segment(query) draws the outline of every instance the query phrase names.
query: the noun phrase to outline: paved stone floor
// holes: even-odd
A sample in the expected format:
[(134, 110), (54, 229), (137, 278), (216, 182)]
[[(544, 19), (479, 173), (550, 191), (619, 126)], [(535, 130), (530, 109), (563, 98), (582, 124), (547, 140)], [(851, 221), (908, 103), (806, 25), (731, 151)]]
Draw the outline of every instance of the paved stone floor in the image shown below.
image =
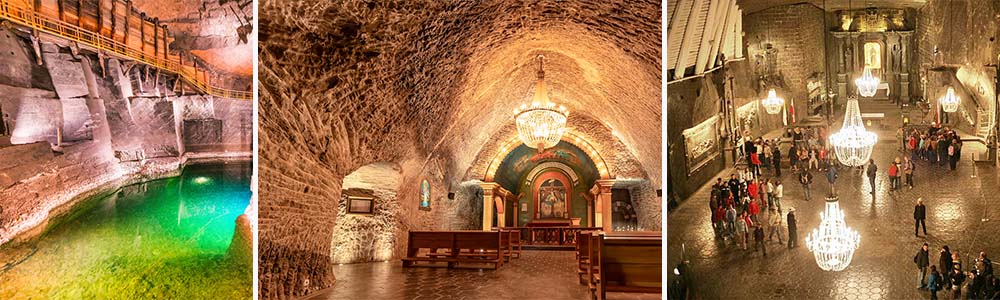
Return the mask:
[[(498, 270), (484, 269), (455, 269), (416, 267), (403, 269), (399, 260), (383, 263), (350, 264), (335, 266), (334, 271), (337, 277), (336, 285), (331, 289), (310, 297), (310, 299), (514, 299), (590, 299), (586, 286), (580, 284), (576, 278), (575, 259), (572, 251), (531, 251), (525, 250), (521, 258), (515, 259)], [(661, 299), (661, 294), (642, 294), (610, 293), (609, 299)]]
[[(879, 166), (877, 189), (873, 200), (868, 181), (860, 170), (842, 171), (836, 186), (848, 226), (861, 233), (861, 244), (848, 268), (840, 272), (829, 272), (821, 270), (804, 244), (806, 235), (820, 224), (819, 214), (824, 208), (823, 196), (829, 187), (824, 175), (815, 172), (812, 201), (804, 202), (802, 188), (790, 171), (785, 170), (781, 179), (785, 184), (784, 206), (796, 207), (800, 248), (788, 249), (774, 242), (768, 244), (768, 256), (722, 244), (714, 239), (707, 200), (711, 185), (705, 186), (668, 216), (668, 266), (673, 267), (681, 260), (682, 243), (686, 249), (686, 258), (690, 260), (694, 278), (693, 289), (699, 299), (929, 299), (929, 292), (917, 290), (916, 271), (912, 258), (922, 243), (927, 242), (931, 245), (931, 263), (936, 264), (941, 246), (946, 244), (961, 254), (966, 268), (971, 267), (971, 259), (981, 251), (987, 251), (995, 262), (1000, 256), (1000, 182), (997, 169), (989, 165), (972, 163), (973, 142), (967, 144), (957, 171), (949, 171), (947, 166), (933, 166), (925, 162), (918, 162), (915, 174), (915, 189), (890, 194), (888, 190), (887, 163), (898, 154), (892, 133), (882, 132), (873, 156)], [(914, 237), (912, 213), (917, 197), (923, 197), (927, 210), (928, 237)], [(728, 176), (729, 170), (719, 174)]]

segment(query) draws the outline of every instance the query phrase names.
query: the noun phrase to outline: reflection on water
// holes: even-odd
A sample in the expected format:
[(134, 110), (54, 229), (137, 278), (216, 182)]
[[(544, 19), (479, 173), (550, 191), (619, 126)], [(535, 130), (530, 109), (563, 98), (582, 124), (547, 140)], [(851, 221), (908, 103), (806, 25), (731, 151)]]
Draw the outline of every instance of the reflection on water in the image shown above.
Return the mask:
[(135, 299), (139, 298), (206, 299), (249, 299), (252, 294), (252, 265), (230, 259), (226, 254), (235, 230), (235, 220), (249, 204), (250, 192), (249, 186), (252, 167), (250, 163), (187, 165), (181, 176), (127, 186), (116, 193), (99, 199), (87, 199), (79, 212), (51, 230), (34, 243), (0, 248), (0, 299), (54, 298), (59, 299)]

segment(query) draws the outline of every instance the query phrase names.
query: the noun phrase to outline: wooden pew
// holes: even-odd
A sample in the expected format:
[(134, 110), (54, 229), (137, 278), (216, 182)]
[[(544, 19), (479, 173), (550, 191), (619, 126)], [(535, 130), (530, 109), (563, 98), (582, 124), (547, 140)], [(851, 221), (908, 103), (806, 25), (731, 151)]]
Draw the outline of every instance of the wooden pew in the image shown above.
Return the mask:
[(512, 253), (512, 258), (520, 258), (522, 249), (522, 238), (520, 230), (515, 229), (510, 231), (511, 237), (510, 237)]
[[(403, 263), (403, 267), (413, 267), (415, 262), (443, 262), (450, 263), (456, 261), (456, 254), (458, 253), (453, 251), (454, 243), (454, 234), (450, 232), (418, 231), (409, 231), (406, 257), (402, 259)], [(428, 253), (421, 253), (420, 249), (428, 249)], [(446, 252), (438, 252), (443, 248)]]
[(575, 253), (577, 261), (577, 271), (580, 283), (585, 284), (589, 282), (589, 278), (588, 269), (591, 264), (591, 237), (594, 231), (578, 231), (575, 235), (575, 245), (576, 249)]
[(600, 234), (596, 239), (596, 245), (592, 244), (597, 254), (594, 264), (599, 266), (596, 270), (594, 297), (599, 300), (606, 299), (606, 292), (627, 292), (662, 293), (662, 258), (661, 254), (662, 244), (662, 237), (660, 232), (626, 232), (624, 233), (616, 233)]
[[(454, 267), (460, 263), (468, 263), (491, 264), (495, 270), (503, 265), (504, 255), (504, 250), (501, 246), (501, 233), (496, 231), (410, 231), (408, 234), (407, 255), (402, 259), (404, 267), (416, 266), (416, 262), (428, 262), (430, 267), (435, 263), (447, 263), (447, 267)], [(423, 252), (424, 248), (428, 252)]]

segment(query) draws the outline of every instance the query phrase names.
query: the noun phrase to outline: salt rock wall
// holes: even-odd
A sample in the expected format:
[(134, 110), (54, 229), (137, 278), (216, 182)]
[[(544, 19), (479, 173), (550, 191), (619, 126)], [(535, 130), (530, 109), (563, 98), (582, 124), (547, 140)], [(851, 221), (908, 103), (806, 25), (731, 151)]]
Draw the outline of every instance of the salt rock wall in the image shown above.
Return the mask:
[(184, 145), (188, 151), (248, 151), (252, 149), (253, 138), (252, 133), (253, 115), (251, 102), (207, 96), (185, 96), (177, 98), (181, 112)]
[(656, 195), (656, 188), (653, 187), (648, 180), (644, 180), (640, 183), (632, 186), (628, 188), (635, 211), (638, 219), (637, 226), (643, 230), (652, 231), (662, 231), (662, 211), (663, 203), (662, 198)]
[[(94, 53), (83, 51), (74, 53), (64, 46), (42, 42), (41, 66), (25, 35), (4, 29), (0, 33), (0, 96), (0, 107), (4, 122), (13, 129), (9, 145), (5, 136), (0, 139), (0, 171), (0, 245), (20, 236), (31, 236), (44, 228), (50, 214), (61, 214), (72, 208), (75, 199), (125, 180), (177, 171), (183, 152), (183, 141), (179, 138), (181, 115), (176, 96), (165, 87), (170, 78), (163, 74), (151, 83), (163, 97), (133, 97), (131, 90), (133, 84), (116, 59), (100, 58)], [(250, 101), (228, 104), (224, 112), (213, 115), (224, 124), (230, 122), (228, 118), (236, 118), (235, 124), (244, 124), (240, 117), (252, 109)], [(250, 139), (230, 138), (233, 149), (251, 149)], [(240, 130), (251, 130), (243, 126), (236, 126)], [(235, 134), (236, 130), (219, 132)]]
[(451, 200), (446, 199), (444, 205), (450, 221), (447, 225), (447, 230), (482, 230), (483, 190), (480, 185), (480, 181), (468, 181), (461, 184), (455, 192), (455, 197)]
[[(331, 247), (331, 259), (333, 263), (348, 263), (382, 261), (393, 258), (399, 236), (401, 206), (396, 197), (401, 178), (399, 166), (389, 163), (375, 163), (360, 168), (344, 178), (344, 190), (355, 190), (359, 193), (374, 196), (373, 210), (371, 214), (356, 214), (347, 212), (348, 197), (347, 193), (342, 193), (337, 203), (338, 217), (333, 231)], [(403, 241), (405, 245), (405, 235), (402, 235)]]

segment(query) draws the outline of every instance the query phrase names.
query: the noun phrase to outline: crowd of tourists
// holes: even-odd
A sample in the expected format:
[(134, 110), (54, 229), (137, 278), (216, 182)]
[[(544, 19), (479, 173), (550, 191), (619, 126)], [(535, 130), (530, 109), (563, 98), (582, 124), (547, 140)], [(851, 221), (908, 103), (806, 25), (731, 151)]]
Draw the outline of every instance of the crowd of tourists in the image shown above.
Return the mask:
[(950, 296), (949, 299), (1000, 299), (1000, 280), (993, 274), (993, 263), (987, 256), (986, 252), (980, 252), (979, 256), (972, 261), (972, 265), (967, 269), (963, 268), (961, 257), (957, 251), (952, 251), (947, 244), (942, 246), (938, 257), (938, 264), (932, 265), (930, 259), (930, 248), (928, 243), (924, 243), (915, 255), (912, 261), (916, 264), (919, 281), (918, 289), (929, 290), (931, 299), (937, 299), (939, 292), (945, 291), (946, 295)]
[(901, 128), (897, 131), (897, 138), (901, 143), (900, 147), (908, 153), (909, 160), (914, 161), (921, 160), (944, 166), (945, 164), (949, 165), (950, 170), (956, 170), (958, 162), (961, 158), (962, 147), (963, 143), (957, 133), (953, 130), (935, 123), (924, 131), (916, 128), (908, 130)]

